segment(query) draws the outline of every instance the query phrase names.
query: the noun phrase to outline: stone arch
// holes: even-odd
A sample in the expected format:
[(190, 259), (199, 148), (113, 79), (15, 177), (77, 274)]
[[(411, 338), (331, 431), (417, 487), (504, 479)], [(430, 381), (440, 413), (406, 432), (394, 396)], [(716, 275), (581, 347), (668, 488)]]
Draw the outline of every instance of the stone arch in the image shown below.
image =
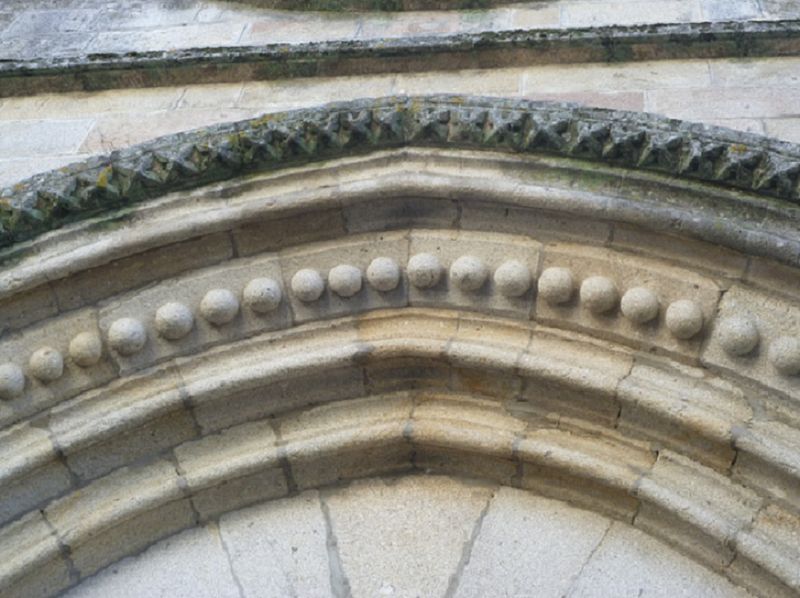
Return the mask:
[(800, 370), (796, 147), (743, 134), (603, 111), (486, 99), (418, 98), (340, 105), (183, 134), (31, 180), (12, 190), (3, 218), (8, 268), (2, 275), (4, 310), (0, 415), (7, 463), (0, 498), (3, 587), (8, 595), (51, 595), (163, 536), (248, 504), (357, 477), (422, 469), (485, 478), (568, 501), (632, 523), (762, 596), (797, 592), (798, 466), (798, 377)]

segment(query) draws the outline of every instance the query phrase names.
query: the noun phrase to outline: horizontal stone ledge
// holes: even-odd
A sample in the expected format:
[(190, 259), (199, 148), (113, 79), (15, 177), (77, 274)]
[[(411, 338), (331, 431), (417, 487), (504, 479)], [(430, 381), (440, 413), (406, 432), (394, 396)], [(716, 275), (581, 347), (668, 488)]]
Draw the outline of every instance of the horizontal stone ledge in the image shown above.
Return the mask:
[(181, 85), (198, 82), (217, 83), (302, 77), (320, 77), (478, 68), (495, 68), (533, 64), (604, 62), (702, 58), (791, 56), (800, 54), (800, 20), (642, 25), (570, 29), (526, 30), (360, 41), (337, 41), (245, 47), (218, 47), (168, 51), (94, 54), (75, 57), (57, 57), (27, 61), (0, 61), (0, 96), (16, 96), (40, 93)]

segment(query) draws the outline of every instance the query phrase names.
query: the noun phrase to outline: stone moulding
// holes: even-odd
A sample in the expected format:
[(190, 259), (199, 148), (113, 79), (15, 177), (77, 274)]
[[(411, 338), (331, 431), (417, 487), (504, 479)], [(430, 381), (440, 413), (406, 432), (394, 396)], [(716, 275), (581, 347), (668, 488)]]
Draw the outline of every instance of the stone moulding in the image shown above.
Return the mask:
[(387, 11), (443, 10), (463, 10), (487, 8), (511, 3), (515, 0), (236, 0), (241, 3), (267, 8), (286, 10), (333, 11), (364, 10)]
[(193, 84), (198, 82), (215, 83), (307, 77), (506, 67), (534, 64), (605, 62), (676, 59), (701, 59), (735, 57), (800, 56), (800, 20), (779, 21), (666, 24), (567, 29), (525, 30), (357, 41), (345, 40), (297, 44), (276, 44), (263, 46), (198, 48), (169, 51), (94, 54), (74, 57), (54, 57), (28, 61), (0, 60), (0, 97), (44, 93)]
[[(742, 218), (751, 220), (755, 201), (762, 209), (782, 211), (787, 222), (795, 222), (800, 198), (800, 148), (796, 145), (745, 133), (638, 113), (582, 108), (567, 104), (505, 99), (453, 96), (396, 97), (365, 99), (282, 113), (181, 133), (38, 175), (0, 192), (0, 246), (8, 247), (73, 222), (181, 191), (256, 173), (376, 151), (409, 147), (497, 151), (529, 156), (551, 156), (651, 173), (675, 179), (746, 192), (733, 203), (741, 203)], [(777, 240), (775, 248), (761, 249), (764, 254), (781, 254), (786, 242)], [(791, 247), (788, 260), (784, 254), (779, 259), (792, 262), (800, 257)], [(709, 214), (708, 229), (717, 227)]]

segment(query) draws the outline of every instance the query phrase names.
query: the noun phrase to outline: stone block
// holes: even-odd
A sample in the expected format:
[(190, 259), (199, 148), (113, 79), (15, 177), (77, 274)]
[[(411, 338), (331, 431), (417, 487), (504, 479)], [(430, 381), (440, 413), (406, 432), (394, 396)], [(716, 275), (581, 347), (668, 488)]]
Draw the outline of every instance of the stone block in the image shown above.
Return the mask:
[(713, 21), (743, 20), (756, 19), (762, 17), (762, 13), (757, 0), (740, 0), (734, 3), (729, 2), (725, 0), (701, 0), (701, 7), (704, 20)]
[(548, 418), (566, 416), (602, 423), (611, 427), (615, 424), (619, 411), (619, 404), (616, 395), (617, 384), (629, 373), (633, 360), (629, 355), (586, 344), (578, 345), (572, 335), (553, 333), (539, 328), (533, 331), (530, 345), (520, 357), (516, 367), (523, 384), (518, 397), (507, 405), (508, 409), (517, 416), (525, 414)]
[[(143, 349), (131, 355), (122, 355), (117, 352), (111, 354), (123, 372), (130, 372), (170, 358), (200, 351), (214, 345), (225, 343), (264, 332), (288, 327), (291, 323), (288, 290), (281, 282), (281, 270), (276, 257), (270, 256), (237, 260), (172, 279), (108, 304), (100, 310), (99, 325), (105, 336), (115, 321), (125, 318), (135, 318), (146, 328), (147, 341)], [(257, 313), (247, 306), (243, 296), (243, 290), (251, 280), (264, 277), (272, 279), (281, 286), (282, 300), (276, 309), (265, 314)], [(190, 331), (179, 339), (169, 340), (158, 333), (156, 325), (156, 313), (160, 307), (170, 303), (180, 303), (191, 311), (193, 321)], [(229, 322), (216, 324), (206, 318), (204, 308), (207, 292), (223, 288), (235, 297), (234, 314)]]
[(71, 584), (69, 567), (61, 554), (56, 536), (40, 512), (35, 511), (0, 529), (0, 598), (13, 598), (21, 596), (43, 598), (57, 594)]
[[(735, 284), (726, 292), (719, 305), (719, 311), (713, 327), (710, 341), (706, 345), (702, 354), (702, 363), (708, 367), (738, 377), (742, 376), (758, 382), (773, 391), (779, 391), (790, 396), (797, 396), (800, 391), (800, 376), (781, 374), (770, 361), (770, 346), (776, 339), (787, 336), (800, 336), (800, 307), (796, 300), (770, 295), (755, 291), (741, 284)], [(745, 355), (730, 355), (723, 346), (722, 324), (734, 318), (745, 318), (754, 325), (757, 332), (755, 339), (757, 346)]]
[(72, 560), (81, 577), (86, 577), (121, 558), (138, 551), (157, 540), (194, 524), (195, 517), (188, 500), (183, 499), (175, 466), (167, 461), (159, 460), (142, 466), (122, 468), (107, 476), (93, 482), (76, 493), (53, 502), (45, 510), (45, 515), (62, 541), (69, 549)]
[(248, 256), (267, 251), (276, 251), (287, 247), (337, 238), (346, 234), (342, 211), (337, 208), (306, 213), (279, 219), (266, 220), (246, 224), (231, 233), (239, 256)]
[(20, 329), (33, 323), (55, 315), (59, 310), (55, 295), (49, 283), (35, 287), (28, 291), (18, 292), (0, 301), (0, 333), (5, 335), (7, 331)]
[(652, 464), (653, 458), (649, 451), (623, 442), (599, 439), (555, 430), (539, 429), (525, 434), (516, 444), (515, 453), (522, 466), (520, 486), (548, 497), (566, 501), (596, 512), (608, 514), (617, 519), (631, 520), (638, 506), (638, 500), (633, 496), (637, 482)]
[(789, 507), (800, 504), (800, 455), (796, 449), (800, 444), (800, 431), (780, 422), (755, 420), (746, 426), (736, 430), (734, 444), (737, 451), (737, 457), (731, 471), (732, 479), (752, 488), (758, 488), (760, 492), (769, 494), (777, 501)]
[(414, 227), (421, 228), (453, 228), (458, 220), (458, 205), (455, 200), (426, 197), (419, 198), (409, 197), (378, 197), (367, 200), (345, 201), (343, 208), (343, 215), (347, 232), (354, 233), (396, 230)]
[(651, 472), (642, 479), (636, 491), (641, 503), (641, 508), (636, 518), (635, 525), (643, 530), (679, 547), (687, 555), (718, 570), (725, 568), (733, 559), (734, 553), (731, 547), (738, 532), (751, 521), (761, 506), (762, 501), (753, 491), (732, 482), (726, 477), (667, 450), (661, 452)]
[(797, 564), (800, 559), (800, 518), (795, 511), (789, 511), (770, 504), (760, 512), (750, 528), (741, 532), (736, 539), (737, 558), (731, 566), (732, 577), (741, 579), (756, 591), (772, 590), (776, 596), (791, 596), (800, 592), (800, 573)]
[(460, 227), (465, 230), (475, 230), (528, 236), (538, 241), (570, 240), (601, 245), (607, 242), (611, 231), (611, 225), (605, 222), (583, 218), (573, 214), (567, 215), (522, 207), (477, 200), (461, 200)]
[(58, 459), (47, 431), (25, 422), (0, 431), (0, 462), (4, 463), (0, 476), (0, 523), (10, 520), (51, 498), (67, 491), (73, 483), (66, 468)]
[[(464, 546), (469, 540), (493, 494), (493, 488), (484, 484), (458, 481), (437, 476), (415, 477), (392, 480), (367, 480), (355, 483), (346, 488), (323, 495), (323, 503), (329, 514), (331, 532), (337, 544), (343, 573), (353, 596), (375, 596), (385, 594), (412, 596), (445, 596), (452, 575), (456, 573)], [(414, 546), (416, 550), (408, 550), (408, 546)]]
[(715, 277), (741, 278), (745, 273), (749, 258), (742, 254), (717, 245), (685, 237), (679, 237), (646, 230), (628, 225), (616, 223), (614, 229), (612, 248), (644, 255), (661, 260), (674, 262), (678, 265), (697, 271), (703, 271)]
[(124, 463), (128, 463), (159, 451), (194, 434), (194, 428), (188, 418), (182, 395), (178, 387), (179, 381), (173, 370), (166, 369), (139, 376), (129, 377), (97, 390), (87, 392), (69, 402), (56, 406), (51, 412), (49, 424), (54, 439), (66, 457), (68, 466), (84, 479), (91, 479)]
[(274, 431), (270, 420), (241, 425), (178, 447), (174, 450), (181, 474), (193, 496), (192, 502), (202, 519), (206, 519), (257, 502), (285, 495), (287, 491), (287, 483), (281, 465)]
[(720, 472), (727, 472), (734, 460), (733, 430), (751, 419), (752, 411), (740, 389), (721, 380), (708, 377), (704, 370), (661, 365), (636, 364), (628, 377), (620, 383), (617, 393), (621, 406), (618, 429), (633, 436), (649, 440), (657, 451), (665, 447), (688, 456)]
[[(380, 257), (392, 258), (403, 270), (408, 258), (408, 238), (406, 232), (393, 232), (376, 235), (362, 236), (332, 243), (324, 243), (296, 250), (290, 249), (281, 253), (281, 264), (287, 296), (291, 303), (295, 324), (317, 319), (326, 319), (374, 309), (381, 309), (402, 307), (408, 304), (408, 283), (405, 275), (401, 274), (400, 282), (394, 290), (383, 292), (374, 289), (367, 280), (366, 271), (373, 259)], [(336, 294), (330, 287), (328, 276), (330, 269), (340, 265), (351, 265), (360, 270), (361, 289), (352, 296), (344, 297)], [(292, 280), (296, 273), (304, 268), (318, 272), (326, 286), (318, 300), (302, 302), (292, 291)]]
[[(533, 280), (538, 270), (540, 244), (525, 237), (510, 237), (506, 235), (460, 231), (441, 232), (435, 231), (412, 231), (411, 236), (410, 257), (425, 253), (435, 256), (443, 268), (440, 280), (432, 288), (418, 288), (411, 286), (409, 290), (410, 305), (417, 307), (448, 307), (511, 316), (525, 320), (529, 318), (533, 302), (533, 282), (529, 291), (518, 297), (506, 297), (499, 292), (493, 277), (495, 270), (506, 261), (515, 260), (528, 267)], [(462, 256), (471, 256), (481, 260), (488, 274), (485, 282), (475, 291), (461, 290), (450, 278), (449, 271), (452, 264)]]
[(100, 300), (161, 280), (189, 271), (227, 260), (232, 256), (232, 248), (229, 235), (225, 232), (206, 236), (147, 251), (142, 253), (110, 262), (108, 265), (92, 268), (52, 283), (58, 304), (62, 310), (68, 310), (87, 305), (93, 305)]
[(134, 598), (142, 596), (169, 596), (175, 598), (241, 598), (218, 533), (214, 526), (204, 528), (194, 528), (171, 537), (149, 548), (139, 555), (125, 558), (83, 582), (72, 592), (65, 598)]
[(47, 156), (55, 154), (78, 154), (80, 148), (94, 124), (94, 119), (61, 120), (11, 121), (0, 122), (0, 158), (18, 158), (24, 156)]
[(779, 86), (763, 86), (759, 87), (737, 87), (702, 89), (686, 89), (678, 94), (669, 89), (647, 90), (645, 106), (647, 111), (662, 114), (671, 118), (699, 121), (709, 118), (720, 118), (721, 114), (728, 118), (762, 118), (781, 117), (786, 113), (785, 108), (793, 95), (791, 87)]
[(412, 399), (404, 393), (392, 394), (324, 405), (278, 420), (278, 430), (293, 477), (298, 489), (317, 487), (349, 479), (407, 471), (411, 469), (412, 447), (404, 437), (412, 407)]
[(177, 26), (160, 26), (147, 30), (139, 29), (128, 31), (100, 31), (87, 49), (92, 53), (172, 50), (197, 47), (231, 46), (239, 42), (247, 26), (240, 23), (214, 23), (202, 24), (193, 23)]
[(608, 596), (698, 596), (718, 598), (748, 598), (750, 594), (654, 538), (624, 524), (614, 523), (600, 545), (575, 580), (568, 595), (597, 598)]
[(311, 598), (326, 598), (332, 595), (328, 551), (326, 546), (327, 528), (317, 491), (311, 490), (290, 499), (278, 500), (222, 516), (219, 523), (220, 532), (229, 552), (233, 569), (246, 595), (261, 598), (272, 596), (296, 595)]
[(536, 596), (544, 598), (566, 596), (571, 584), (603, 538), (610, 524), (608, 520), (596, 514), (576, 509), (561, 502), (538, 497), (516, 489), (501, 487), (496, 493), (485, 516), (454, 594), (455, 598), (482, 598), (488, 596)]
[[(5, 338), (0, 347), (0, 363), (15, 363), (26, 373), (26, 385), (22, 396), (9, 402), (8, 405), (18, 417), (35, 413), (62, 401), (66, 400), (92, 388), (106, 384), (117, 376), (117, 372), (106, 351), (97, 363), (89, 367), (80, 367), (70, 358), (69, 347), (71, 340), (80, 333), (90, 333), (99, 334), (96, 312), (87, 309), (65, 314), (28, 328), (22, 333)], [(56, 380), (44, 382), (37, 379), (28, 363), (33, 352), (46, 347), (54, 349), (60, 354), (63, 361), (63, 373)]]
[[(696, 359), (715, 313), (720, 290), (715, 281), (685, 269), (669, 266), (654, 260), (625, 255), (609, 250), (589, 249), (567, 244), (551, 244), (543, 249), (542, 271), (552, 267), (566, 268), (571, 270), (575, 285), (571, 300), (562, 304), (552, 305), (539, 295), (536, 302), (536, 320), (557, 327), (586, 331), (593, 335), (628, 344), (645, 351), (662, 352), (685, 361)], [(671, 334), (666, 325), (665, 314), (669, 305), (677, 300), (691, 300), (701, 309), (703, 317), (703, 328), (688, 340), (678, 339)], [(655, 294), (658, 300), (658, 314), (653, 320), (643, 324), (638, 324), (623, 316), (618, 303), (628, 289), (644, 286)], [(617, 287), (613, 308), (602, 313), (592, 313), (580, 299), (580, 288), (584, 280), (596, 276), (607, 277)]]
[[(541, 93), (589, 92), (612, 89), (617, 92), (652, 90), (660, 90), (665, 95), (681, 96), (675, 93), (676, 89), (693, 90), (707, 88), (711, 81), (706, 61), (659, 60), (661, 61), (648, 61), (600, 64), (586, 63), (537, 65), (524, 68), (522, 95)], [(603, 14), (603, 2), (595, 2), (590, 4), (573, 4), (574, 9), (590, 12), (596, 17)], [(614, 25), (623, 25), (621, 11), (616, 11)], [(646, 10), (651, 11), (655, 8), (663, 2), (649, 2)], [(626, 7), (636, 8), (634, 2), (626, 2)]]
[(745, 280), (750, 285), (782, 295), (791, 300), (800, 301), (800, 269), (763, 258), (752, 256)]
[(608, 15), (614, 14), (614, 24), (620, 25), (627, 24), (679, 22), (690, 22), (703, 20), (698, 4), (679, 0), (661, 0), (627, 1), (623, 3), (614, 0), (605, 2), (575, 3), (563, 7), (561, 14), (561, 27), (584, 27), (608, 24)]
[(243, 108), (264, 111), (275, 111), (314, 106), (328, 102), (333, 98), (343, 100), (349, 98), (390, 96), (392, 92), (395, 75), (383, 75), (377, 74), (369, 76), (315, 77), (266, 81), (252, 81), (244, 83), (243, 92), (236, 105)]
[(521, 88), (521, 78), (525, 70), (518, 68), (498, 68), (489, 70), (462, 70), (451, 72), (401, 73), (397, 75), (394, 92), (398, 94), (416, 95), (438, 93), (511, 97), (518, 95)]

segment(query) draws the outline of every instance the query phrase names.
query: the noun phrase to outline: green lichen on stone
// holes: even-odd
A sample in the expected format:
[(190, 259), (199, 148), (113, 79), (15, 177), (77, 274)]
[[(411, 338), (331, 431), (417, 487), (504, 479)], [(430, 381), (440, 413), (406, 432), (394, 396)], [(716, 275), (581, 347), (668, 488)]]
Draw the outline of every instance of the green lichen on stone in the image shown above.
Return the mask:
[(75, 221), (116, 210), (172, 192), (197, 188), (215, 182), (305, 163), (406, 146), (499, 151), (564, 158), (643, 171), (740, 190), (762, 197), (800, 204), (800, 147), (758, 136), (636, 113), (583, 108), (574, 105), (509, 99), (460, 96), (421, 96), (358, 100), (269, 115), (173, 135), (32, 178), (0, 193), (0, 246), (7, 246)]

